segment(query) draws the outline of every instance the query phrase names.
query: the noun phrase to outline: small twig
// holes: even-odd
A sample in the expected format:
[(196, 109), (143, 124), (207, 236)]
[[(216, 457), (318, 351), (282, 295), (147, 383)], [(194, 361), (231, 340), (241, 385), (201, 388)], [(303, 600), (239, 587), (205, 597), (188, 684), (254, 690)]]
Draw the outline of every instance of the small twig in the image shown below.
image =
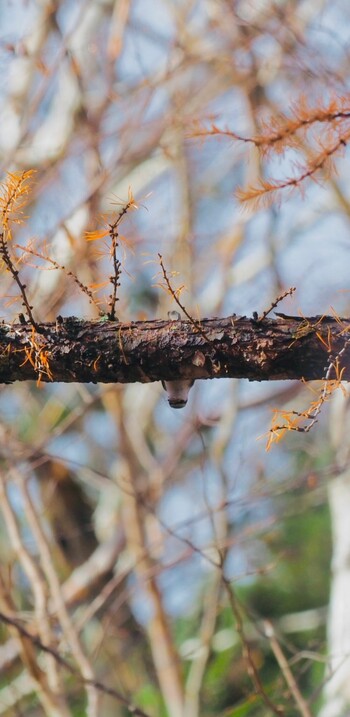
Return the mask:
[(128, 201), (119, 212), (118, 216), (114, 223), (108, 225), (110, 230), (108, 231), (111, 241), (111, 252), (113, 267), (113, 275), (109, 278), (112, 285), (112, 293), (109, 297), (110, 301), (109, 306), (108, 319), (112, 321), (117, 319), (115, 311), (116, 304), (118, 300), (117, 292), (120, 285), (121, 263), (117, 257), (118, 239), (119, 235), (118, 228), (124, 217), (130, 209), (137, 209), (137, 205), (130, 187), (129, 186)]
[(62, 270), (67, 276), (72, 278), (79, 288), (84, 294), (88, 296), (90, 303), (95, 305), (98, 309), (98, 306), (96, 300), (90, 288), (81, 282), (81, 281), (76, 274), (47, 255), (37, 251), (31, 248), (18, 244), (14, 244), (14, 247), (45, 261), (52, 265), (53, 269)]
[(7, 269), (12, 276), (19, 289), (22, 299), (22, 304), (27, 314), (29, 321), (38, 334), (41, 330), (33, 315), (31, 306), (26, 293), (26, 286), (20, 279), (19, 272), (16, 268), (8, 247), (9, 243), (12, 239), (11, 223), (15, 223), (20, 224), (23, 220), (23, 209), (27, 202), (27, 198), (29, 193), (29, 186), (28, 181), (33, 173), (32, 169), (21, 173), (8, 173), (6, 183), (0, 186), (0, 218), (3, 229), (0, 235), (0, 255)]
[(258, 316), (257, 322), (262, 322), (274, 308), (276, 308), (279, 303), (285, 298), (289, 295), (292, 296), (292, 294), (296, 291), (296, 287), (291, 287), (275, 299), (275, 301), (271, 304), (269, 308), (263, 312), (263, 313), (259, 318)]
[(246, 190), (238, 188), (234, 194), (241, 203), (253, 202), (257, 205), (262, 203), (267, 204), (272, 201), (274, 197), (277, 193), (281, 194), (282, 190), (290, 190), (301, 189), (301, 185), (308, 179), (313, 179), (321, 170), (325, 170), (335, 155), (346, 146), (350, 138), (350, 129), (346, 128), (337, 136), (336, 141), (331, 144), (327, 144), (325, 140), (319, 142), (320, 147), (320, 151), (302, 166), (298, 175), (280, 180), (271, 180), (261, 179), (257, 185), (248, 187)]
[(189, 313), (181, 302), (179, 298), (179, 290), (174, 290), (171, 284), (166, 270), (163, 261), (162, 254), (158, 253), (159, 262), (162, 270), (163, 277), (165, 281), (167, 289), (179, 307), (188, 319), (194, 328), (202, 335), (205, 340), (210, 342), (210, 339), (207, 335), (203, 330), (199, 322), (194, 319)]
[(249, 673), (257, 694), (261, 697), (265, 704), (277, 717), (281, 717), (285, 712), (284, 708), (274, 704), (269, 697), (263, 686), (253, 657), (251, 648), (244, 632), (243, 621), (237, 599), (230, 582), (222, 575), (223, 584), (226, 590), (231, 607), (236, 623), (236, 629), (242, 643), (243, 654), (247, 662)]
[(117, 257), (118, 239), (118, 226), (122, 218), (126, 213), (128, 208), (127, 204), (121, 211), (117, 219), (114, 223), (109, 225), (109, 235), (111, 239), (111, 252), (113, 267), (113, 275), (109, 277), (112, 285), (112, 292), (109, 297), (110, 301), (109, 306), (108, 319), (112, 321), (116, 320), (116, 314), (115, 309), (117, 301), (119, 300), (117, 295), (118, 287), (120, 286), (121, 264)]
[(330, 380), (331, 371), (334, 370), (336, 387), (339, 387), (344, 369), (341, 369), (340, 364), (340, 358), (344, 353), (346, 349), (350, 344), (350, 338), (345, 341), (345, 342), (342, 348), (334, 358), (331, 354), (327, 364), (325, 367), (326, 373), (324, 379), (324, 385), (319, 400), (313, 413), (310, 413), (309, 417), (313, 420), (305, 427), (304, 432), (309, 432), (310, 430), (316, 422), (322, 406), (334, 389)]
[(30, 305), (26, 292), (26, 285), (22, 283), (19, 275), (19, 271), (15, 268), (14, 264), (9, 252), (4, 232), (0, 232), (0, 254), (8, 270), (11, 274), (20, 291), (22, 298), (22, 304), (27, 314), (30, 323), (38, 333), (42, 332), (42, 329), (36, 321), (32, 312), (33, 306)]
[[(346, 393), (344, 388), (341, 385), (342, 377), (346, 367), (341, 368), (340, 359), (343, 355), (350, 344), (350, 337), (345, 341), (341, 350), (334, 356), (330, 353), (326, 364), (324, 368), (325, 373), (324, 376), (322, 389), (317, 400), (312, 402), (308, 409), (302, 412), (294, 410), (287, 412), (274, 410), (274, 414), (282, 413), (287, 419), (287, 423), (279, 425), (273, 425), (269, 432), (269, 438), (267, 444), (267, 451), (273, 442), (279, 440), (287, 430), (302, 433), (308, 433), (318, 421), (318, 417), (324, 404), (330, 397), (335, 390), (340, 387)], [(330, 339), (328, 339), (328, 350), (331, 351)], [(335, 378), (331, 380), (331, 374), (333, 370)], [(289, 416), (295, 416), (295, 419), (289, 421)], [(300, 425), (301, 418), (307, 423)], [(326, 342), (321, 337), (322, 343)]]
[(137, 209), (139, 207), (136, 203), (130, 187), (129, 187), (127, 203), (120, 210), (115, 221), (109, 224), (106, 223), (105, 229), (86, 232), (87, 241), (95, 241), (109, 236), (111, 244), (109, 253), (112, 258), (113, 271), (113, 275), (108, 278), (112, 286), (112, 292), (109, 296), (109, 310), (106, 315), (109, 321), (118, 320), (116, 316), (116, 304), (119, 299), (117, 295), (120, 284), (121, 266), (121, 262), (117, 257), (117, 251), (119, 244), (119, 233), (118, 228), (120, 224), (129, 210)]
[(336, 106), (332, 99), (328, 106), (320, 107), (303, 107), (294, 106), (291, 116), (287, 117), (283, 117), (269, 129), (267, 124), (265, 131), (258, 135), (250, 137), (243, 136), (227, 128), (221, 128), (212, 122), (208, 128), (197, 123), (190, 134), (191, 137), (212, 136), (220, 136), (227, 137), (245, 143), (252, 143), (258, 148), (264, 149), (285, 141), (292, 137), (301, 130), (307, 131), (313, 125), (317, 123), (327, 123), (332, 124), (339, 120), (348, 120), (350, 117), (350, 111), (341, 98), (338, 98)]
[(312, 717), (312, 715), (308, 705), (301, 694), (299, 687), (289, 666), (288, 662), (276, 638), (273, 626), (271, 622), (267, 620), (264, 620), (265, 634), (269, 641), (272, 650), (283, 675), (302, 717)]

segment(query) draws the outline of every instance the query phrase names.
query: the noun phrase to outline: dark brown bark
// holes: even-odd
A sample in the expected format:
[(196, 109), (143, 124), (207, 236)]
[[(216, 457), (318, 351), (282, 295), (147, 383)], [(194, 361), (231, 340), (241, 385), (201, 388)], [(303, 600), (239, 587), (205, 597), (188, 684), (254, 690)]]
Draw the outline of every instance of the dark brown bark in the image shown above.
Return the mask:
[[(233, 315), (226, 318), (203, 319), (198, 326), (188, 321), (159, 320), (125, 323), (106, 321), (87, 321), (74, 318), (58, 318), (56, 323), (39, 324), (39, 334), (28, 324), (0, 324), (0, 382), (8, 383), (39, 378), (43, 381), (68, 382), (120, 383), (147, 382), (162, 380), (224, 378), (246, 378), (257, 381), (283, 379), (320, 379), (325, 377), (331, 357), (340, 356), (340, 365), (344, 370), (344, 379), (350, 379), (350, 360), (349, 335), (345, 328), (350, 328), (350, 320), (330, 317), (290, 317), (280, 314), (277, 319), (257, 320)], [(330, 372), (327, 378), (334, 378), (334, 372)]]

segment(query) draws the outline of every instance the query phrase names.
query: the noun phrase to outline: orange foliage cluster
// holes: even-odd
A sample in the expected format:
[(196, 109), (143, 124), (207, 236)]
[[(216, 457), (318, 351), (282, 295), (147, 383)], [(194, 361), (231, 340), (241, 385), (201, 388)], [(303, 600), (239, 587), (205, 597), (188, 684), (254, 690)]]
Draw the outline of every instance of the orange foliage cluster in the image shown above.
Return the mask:
[(12, 238), (11, 229), (11, 223), (20, 224), (25, 218), (23, 215), (23, 210), (27, 204), (30, 187), (30, 180), (35, 173), (35, 170), (26, 170), (28, 171), (8, 173), (6, 181), (0, 188), (0, 213), (2, 226), (7, 235), (7, 241)]
[(31, 364), (38, 376), (37, 385), (39, 386), (41, 383), (43, 375), (47, 376), (53, 382), (53, 375), (50, 368), (48, 351), (46, 351), (44, 347), (45, 341), (43, 337), (37, 334), (34, 327), (32, 329), (32, 335), (30, 341), (30, 348), (26, 346), (24, 348), (25, 355), (26, 357), (22, 365), (24, 365), (28, 362)]
[[(267, 451), (271, 448), (272, 444), (280, 441), (287, 431), (293, 431), (307, 433), (312, 429), (316, 422), (323, 406), (339, 388), (346, 397), (347, 392), (342, 382), (345, 366), (341, 366), (341, 360), (343, 355), (350, 344), (350, 336), (345, 342), (341, 350), (335, 356), (332, 353), (331, 333), (329, 329), (327, 339), (324, 338), (317, 329), (317, 324), (313, 325), (307, 322), (308, 326), (301, 328), (301, 332), (305, 330), (313, 330), (318, 339), (326, 349), (328, 354), (328, 360), (325, 369), (325, 376), (317, 393), (316, 399), (312, 401), (306, 410), (302, 411), (273, 409), (273, 416), (271, 429), (269, 430), (266, 448)], [(349, 332), (349, 325), (344, 325), (339, 317), (335, 315), (335, 318), (340, 326), (340, 334)], [(316, 392), (309, 386), (308, 386), (311, 391)], [(322, 316), (321, 318), (318, 323), (322, 323)]]
[(288, 150), (292, 149), (301, 155), (301, 159), (293, 164), (293, 176), (280, 179), (262, 179), (255, 185), (237, 189), (236, 195), (240, 202), (252, 204), (258, 208), (280, 199), (285, 192), (301, 189), (305, 179), (316, 179), (316, 175), (334, 170), (333, 161), (340, 151), (343, 151), (350, 137), (350, 100), (348, 96), (331, 98), (328, 103), (312, 107), (304, 96), (291, 106), (290, 115), (281, 114), (270, 118), (261, 124), (261, 133), (251, 137), (244, 137), (228, 129), (221, 129), (214, 123), (208, 128), (198, 126), (192, 131), (192, 136), (225, 136), (237, 141), (253, 144), (263, 156), (274, 155), (284, 155)]

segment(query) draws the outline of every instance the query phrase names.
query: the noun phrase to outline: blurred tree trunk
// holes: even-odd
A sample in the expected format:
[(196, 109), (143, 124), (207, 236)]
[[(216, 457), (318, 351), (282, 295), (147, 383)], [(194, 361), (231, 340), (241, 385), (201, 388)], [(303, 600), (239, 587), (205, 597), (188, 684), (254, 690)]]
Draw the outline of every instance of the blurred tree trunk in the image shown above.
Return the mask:
[(350, 533), (349, 529), (350, 497), (349, 444), (348, 440), (350, 424), (349, 401), (336, 395), (331, 405), (330, 436), (333, 447), (335, 451), (336, 464), (344, 467), (329, 483), (328, 491), (333, 541), (331, 592), (328, 619), (328, 670), (324, 693), (324, 705), (320, 713), (320, 717), (348, 717), (350, 706), (350, 617), (349, 606), (350, 584)]
[(325, 703), (319, 717), (345, 717), (349, 715), (350, 703), (350, 617), (349, 606), (350, 584), (350, 538), (349, 523), (350, 501), (350, 472), (348, 468), (330, 483), (329, 490), (329, 502), (331, 514), (333, 538), (332, 580), (328, 624), (329, 677), (325, 687)]

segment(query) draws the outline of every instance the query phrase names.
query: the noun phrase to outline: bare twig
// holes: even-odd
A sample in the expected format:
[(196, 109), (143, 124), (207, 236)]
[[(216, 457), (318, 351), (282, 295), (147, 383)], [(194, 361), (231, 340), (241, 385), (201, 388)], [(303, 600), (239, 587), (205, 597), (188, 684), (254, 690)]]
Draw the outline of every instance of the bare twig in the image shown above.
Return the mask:
[[(331, 353), (332, 349), (332, 336), (330, 331), (325, 339), (317, 332), (317, 324), (310, 327), (315, 333), (321, 343), (327, 350), (329, 355), (324, 370), (324, 375), (322, 381), (322, 388), (316, 400), (312, 401), (308, 409), (304, 411), (280, 411), (277, 409), (273, 410), (275, 416), (281, 413), (286, 420), (286, 423), (280, 425), (274, 424), (270, 430), (267, 445), (267, 451), (273, 442), (277, 441), (283, 436), (286, 431), (293, 431), (303, 433), (308, 433), (314, 426), (317, 422), (323, 406), (330, 398), (335, 391), (339, 388), (346, 394), (346, 390), (342, 385), (343, 376), (347, 367), (341, 365), (341, 360), (350, 344), (350, 338), (344, 340), (344, 344), (335, 355)], [(348, 332), (348, 326), (344, 324), (343, 333)], [(339, 324), (342, 326), (342, 321), (338, 319)]]
[(266, 309), (263, 313), (257, 320), (259, 322), (263, 321), (274, 308), (276, 308), (279, 303), (285, 298), (289, 295), (292, 296), (292, 294), (296, 291), (296, 287), (291, 287), (280, 295), (274, 301), (267, 310)]
[(0, 232), (0, 255), (5, 265), (12, 276), (20, 291), (22, 298), (22, 304), (27, 314), (29, 321), (32, 326), (39, 334), (42, 329), (41, 328), (35, 319), (32, 311), (33, 307), (29, 301), (26, 292), (26, 286), (20, 278), (19, 272), (14, 265), (14, 264), (9, 252), (4, 232)]
[(292, 695), (302, 717), (312, 717), (312, 715), (308, 705), (305, 701), (301, 693), (297, 683), (290, 668), (280, 645), (277, 640), (272, 623), (268, 620), (264, 620), (265, 635), (268, 639), (275, 657)]
[(194, 328), (201, 334), (206, 341), (210, 341), (210, 340), (202, 328), (201, 323), (193, 318), (182, 303), (179, 297), (180, 291), (173, 288), (171, 284), (166, 270), (163, 261), (162, 255), (158, 252), (159, 262), (161, 267), (164, 280), (168, 291), (171, 295), (179, 307), (191, 323)]
[(114, 222), (108, 225), (109, 229), (108, 233), (111, 240), (111, 247), (110, 251), (112, 259), (113, 273), (110, 277), (110, 281), (112, 285), (112, 292), (109, 297), (109, 311), (107, 315), (109, 320), (113, 321), (117, 319), (115, 310), (118, 299), (117, 292), (120, 285), (121, 263), (117, 256), (118, 241), (119, 233), (118, 228), (126, 214), (131, 209), (136, 209), (137, 205), (132, 193), (131, 188), (129, 188), (128, 202), (123, 206)]
[(253, 654), (248, 640), (246, 639), (240, 607), (238, 601), (231, 584), (223, 575), (222, 578), (223, 582), (236, 623), (236, 628), (241, 640), (243, 653), (247, 663), (249, 674), (254, 685), (256, 692), (262, 699), (268, 709), (272, 711), (272, 713), (280, 717), (284, 712), (283, 708), (273, 703), (265, 690), (260, 678), (258, 670), (255, 664)]
[(120, 285), (121, 263), (117, 258), (118, 238), (118, 230), (117, 228), (123, 215), (126, 214), (127, 209), (125, 206), (115, 223), (109, 225), (109, 233), (111, 240), (111, 252), (113, 268), (113, 275), (110, 276), (110, 281), (112, 285), (112, 293), (109, 297), (110, 301), (109, 306), (108, 318), (112, 321), (116, 320), (116, 314), (115, 310), (118, 299), (117, 292)]
[(91, 289), (82, 282), (74, 272), (64, 266), (60, 264), (55, 260), (49, 256), (45, 254), (35, 250), (30, 247), (18, 244), (14, 244), (15, 249), (19, 249), (25, 253), (29, 254), (45, 261), (51, 264), (53, 269), (62, 270), (67, 276), (72, 278), (72, 279), (83, 293), (89, 298), (89, 302), (94, 305), (98, 308), (98, 304), (95, 298)]

